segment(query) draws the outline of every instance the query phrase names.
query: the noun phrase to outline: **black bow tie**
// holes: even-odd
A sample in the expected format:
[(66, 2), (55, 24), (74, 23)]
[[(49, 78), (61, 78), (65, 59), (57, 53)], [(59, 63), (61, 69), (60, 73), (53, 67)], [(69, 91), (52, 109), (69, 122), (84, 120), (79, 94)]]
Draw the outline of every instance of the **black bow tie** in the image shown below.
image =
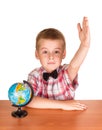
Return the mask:
[(48, 81), (46, 80), (48, 80), (50, 76), (54, 78), (55, 79), (56, 79), (58, 75), (57, 70), (54, 70), (54, 71), (50, 73), (44, 72), (43, 75), (44, 80)]

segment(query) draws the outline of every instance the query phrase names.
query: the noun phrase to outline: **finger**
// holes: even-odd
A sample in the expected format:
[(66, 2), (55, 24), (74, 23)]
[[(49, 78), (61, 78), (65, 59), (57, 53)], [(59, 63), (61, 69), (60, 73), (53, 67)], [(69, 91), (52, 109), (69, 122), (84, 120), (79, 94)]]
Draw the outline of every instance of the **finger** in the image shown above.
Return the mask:
[(85, 17), (83, 19), (82, 25), (83, 29), (86, 29), (86, 31), (89, 25), (88, 19), (89, 18)]
[(77, 103), (78, 104), (74, 104), (76, 105), (74, 106), (76, 110), (83, 110), (87, 109), (87, 106), (85, 104)]
[(77, 27), (79, 34), (82, 30), (80, 23), (78, 23), (77, 26)]

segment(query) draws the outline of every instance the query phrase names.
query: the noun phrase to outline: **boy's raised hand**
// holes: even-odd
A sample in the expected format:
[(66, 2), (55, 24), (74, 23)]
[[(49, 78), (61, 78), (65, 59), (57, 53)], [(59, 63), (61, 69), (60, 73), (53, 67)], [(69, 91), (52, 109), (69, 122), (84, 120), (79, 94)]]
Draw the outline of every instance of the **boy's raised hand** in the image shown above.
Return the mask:
[(86, 17), (84, 17), (82, 23), (82, 28), (80, 23), (77, 24), (77, 25), (79, 36), (80, 42), (81, 40), (81, 45), (83, 45), (87, 47), (91, 46), (90, 45), (90, 32), (88, 18)]

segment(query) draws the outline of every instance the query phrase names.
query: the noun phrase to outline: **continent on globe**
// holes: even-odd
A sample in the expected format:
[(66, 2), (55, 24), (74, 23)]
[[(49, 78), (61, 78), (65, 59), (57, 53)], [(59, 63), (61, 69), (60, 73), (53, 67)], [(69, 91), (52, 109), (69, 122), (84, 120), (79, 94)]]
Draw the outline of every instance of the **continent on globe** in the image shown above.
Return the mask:
[(25, 88), (23, 84), (22, 83), (18, 83), (17, 87), (16, 88), (16, 92), (25, 90)]

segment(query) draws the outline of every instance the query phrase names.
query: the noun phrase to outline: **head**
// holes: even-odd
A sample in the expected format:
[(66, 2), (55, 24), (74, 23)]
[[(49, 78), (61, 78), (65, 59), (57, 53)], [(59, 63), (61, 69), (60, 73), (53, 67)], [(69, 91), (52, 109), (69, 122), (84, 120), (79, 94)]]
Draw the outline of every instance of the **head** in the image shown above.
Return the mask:
[(36, 58), (40, 60), (40, 62), (44, 68), (47, 72), (51, 72), (57, 68), (61, 65), (62, 59), (64, 59), (66, 55), (66, 48), (65, 39), (63, 35), (59, 30), (53, 28), (50, 28), (42, 30), (37, 36), (36, 39), (36, 50), (35, 52)]

